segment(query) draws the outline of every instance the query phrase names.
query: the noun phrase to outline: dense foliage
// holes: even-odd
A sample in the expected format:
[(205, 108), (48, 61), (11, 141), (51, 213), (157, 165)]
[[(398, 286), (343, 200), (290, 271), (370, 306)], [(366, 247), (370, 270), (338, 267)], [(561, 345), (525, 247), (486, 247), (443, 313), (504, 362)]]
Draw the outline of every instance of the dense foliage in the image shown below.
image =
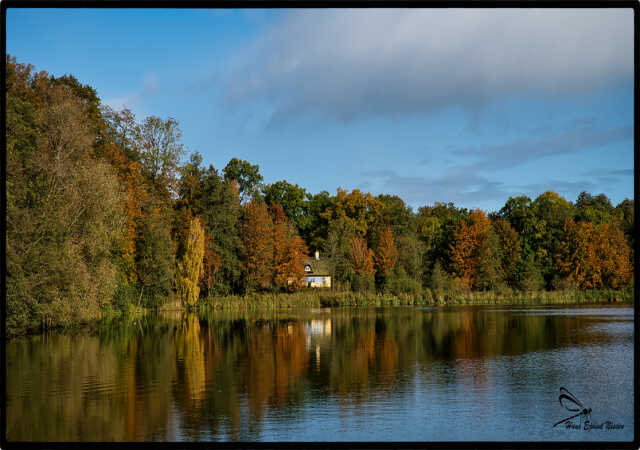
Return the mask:
[(178, 121), (151, 116), (139, 121), (130, 110), (115, 111), (101, 104), (95, 90), (70, 76), (55, 77), (7, 57), (6, 71), (7, 203), (7, 326), (11, 333), (39, 326), (57, 326), (98, 317), (103, 310), (160, 306), (174, 300), (190, 306), (205, 298), (254, 292), (296, 291), (304, 286), (303, 259), (311, 252), (320, 251), (331, 272), (334, 291), (375, 291), (397, 295), (422, 295), (428, 289), (435, 297), (444, 292), (590, 289), (627, 288), (631, 282), (634, 235), (633, 200), (626, 199), (614, 207), (605, 195), (580, 194), (574, 203), (549, 190), (534, 199), (525, 196), (511, 197), (498, 212), (469, 211), (449, 203), (421, 206), (416, 213), (398, 197), (338, 189), (334, 196), (325, 191), (315, 194), (285, 180), (265, 185), (258, 166), (234, 157), (222, 170), (205, 165), (197, 152), (186, 160)]

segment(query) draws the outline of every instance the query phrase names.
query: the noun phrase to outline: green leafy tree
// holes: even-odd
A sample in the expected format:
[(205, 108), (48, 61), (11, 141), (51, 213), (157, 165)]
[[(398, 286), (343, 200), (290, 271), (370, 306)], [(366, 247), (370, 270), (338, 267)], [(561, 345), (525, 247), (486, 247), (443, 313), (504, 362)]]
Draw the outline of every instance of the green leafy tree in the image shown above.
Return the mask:
[(508, 221), (498, 218), (492, 222), (492, 229), (498, 240), (499, 250), (501, 257), (500, 266), (502, 274), (501, 278), (507, 282), (510, 287), (515, 287), (517, 278), (517, 265), (521, 255), (520, 240), (518, 234), (513, 228)]
[(284, 180), (264, 186), (263, 191), (265, 201), (268, 206), (281, 205), (286, 216), (296, 227), (300, 234), (304, 234), (309, 227), (309, 218), (306, 212), (307, 201), (306, 200), (308, 194), (304, 188), (291, 184)]
[(237, 184), (233, 181), (224, 181), (213, 166), (209, 166), (202, 178), (202, 209), (199, 213), (205, 223), (206, 231), (211, 237), (209, 245), (209, 257), (206, 265), (216, 276), (210, 279), (216, 281), (209, 286), (214, 292), (220, 294), (238, 293), (242, 290), (240, 285), (241, 271), (240, 261), (241, 247), (241, 230), (240, 219), (242, 214)]
[(451, 249), (450, 245), (463, 222), (469, 219), (469, 213), (466, 209), (455, 207), (453, 203), (440, 203), (436, 202), (433, 206), (424, 206), (419, 208), (416, 220), (416, 226), (418, 235), (425, 244), (427, 249), (425, 256), (424, 265), (428, 268), (427, 272), (431, 270), (435, 261), (439, 261), (446, 271), (451, 265)]
[(595, 197), (584, 191), (579, 194), (575, 205), (576, 213), (576, 221), (587, 221), (597, 225), (611, 222), (614, 211), (614, 209), (606, 195), (600, 194)]
[(332, 272), (331, 274), (334, 281), (344, 282), (349, 281), (353, 278), (354, 273), (351, 265), (349, 261), (349, 252), (351, 241), (355, 236), (355, 230), (350, 222), (343, 218), (339, 218), (330, 222), (329, 227), (328, 235), (322, 248), (324, 254), (328, 259)]
[(228, 163), (223, 170), (224, 177), (226, 181), (234, 180), (238, 183), (240, 198), (240, 202), (244, 204), (252, 199), (259, 200), (259, 194), (263, 178), (259, 171), (259, 165), (252, 165), (248, 162), (244, 160), (240, 160), (236, 158), (232, 158)]
[(329, 232), (328, 228), (329, 224), (325, 213), (331, 205), (332, 202), (330, 194), (326, 191), (322, 191), (316, 195), (307, 194), (306, 214), (308, 222), (308, 228), (302, 231), (302, 237), (306, 240), (308, 248), (323, 248)]
[(101, 307), (109, 304), (116, 287), (117, 270), (112, 258), (112, 252), (119, 238), (124, 219), (121, 209), (122, 191), (109, 165), (94, 158), (92, 129), (87, 120), (87, 105), (68, 88), (51, 84), (51, 79), (44, 74), (34, 78), (30, 66), (17, 64), (14, 59), (8, 58), (7, 69), (7, 196), (6, 261), (7, 327), (14, 331), (39, 325), (52, 326), (97, 318)]
[(137, 243), (137, 276), (140, 287), (140, 300), (147, 306), (154, 307), (166, 302), (172, 291), (172, 281), (174, 277), (175, 258), (174, 247), (170, 232), (170, 227), (168, 221), (169, 214), (156, 205), (149, 205), (148, 209), (142, 228), (141, 237)]
[(478, 252), (478, 263), (476, 277), (474, 281), (474, 288), (481, 290), (490, 290), (500, 288), (504, 283), (504, 273), (502, 269), (503, 254), (499, 237), (496, 234), (490, 227), (486, 236), (481, 243)]
[(396, 239), (396, 245), (398, 249), (398, 260), (397, 267), (402, 268), (402, 269), (408, 278), (418, 281), (422, 281), (424, 273), (423, 260), (426, 250), (426, 245), (414, 234), (407, 234), (401, 235)]
[(376, 198), (382, 203), (381, 214), (381, 219), (383, 224), (390, 226), (392, 232), (395, 237), (403, 236), (415, 232), (415, 218), (411, 207), (406, 205), (402, 199), (395, 195), (389, 195), (381, 194)]
[(140, 126), (136, 137), (138, 141), (136, 145), (139, 147), (142, 172), (159, 195), (169, 197), (174, 194), (178, 178), (179, 163), (184, 153), (183, 146), (180, 141), (182, 134), (175, 119), (170, 118), (166, 120), (153, 116), (146, 118)]
[(561, 242), (564, 231), (564, 224), (566, 220), (574, 217), (575, 210), (572, 204), (556, 193), (552, 191), (546, 191), (535, 199), (532, 205), (537, 221), (538, 226), (536, 230), (534, 245), (536, 259), (539, 261), (545, 281), (547, 287), (550, 287), (554, 276), (554, 256), (560, 249)]
[(622, 230), (627, 238), (629, 245), (632, 250), (634, 249), (634, 200), (625, 199), (618, 204), (615, 208), (614, 213), (618, 225)]
[(517, 285), (520, 290), (527, 292), (537, 291), (544, 288), (545, 282), (539, 262), (537, 262), (533, 253), (529, 253), (520, 260), (518, 264), (517, 275), (518, 273)]
[(521, 248), (524, 255), (528, 255), (535, 252), (535, 244), (538, 237), (538, 221), (533, 208), (531, 199), (526, 196), (520, 196), (518, 197), (510, 197), (498, 213), (499, 217), (507, 220), (519, 236), (521, 243)]

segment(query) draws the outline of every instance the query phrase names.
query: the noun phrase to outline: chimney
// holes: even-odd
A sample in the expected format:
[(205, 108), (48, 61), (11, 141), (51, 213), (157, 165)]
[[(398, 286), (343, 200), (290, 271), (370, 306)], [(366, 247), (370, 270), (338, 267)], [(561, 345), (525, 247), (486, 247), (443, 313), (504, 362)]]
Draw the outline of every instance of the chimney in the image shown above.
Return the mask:
[(319, 260), (319, 252), (317, 249), (315, 252), (315, 260)]

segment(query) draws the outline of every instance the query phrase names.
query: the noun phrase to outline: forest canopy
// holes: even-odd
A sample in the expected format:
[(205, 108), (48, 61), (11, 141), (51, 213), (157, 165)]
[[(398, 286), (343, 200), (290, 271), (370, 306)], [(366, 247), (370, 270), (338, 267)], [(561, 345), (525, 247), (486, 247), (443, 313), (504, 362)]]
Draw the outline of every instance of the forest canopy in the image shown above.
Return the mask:
[(330, 268), (334, 289), (412, 294), (428, 289), (435, 291), (454, 289), (486, 291), (508, 289), (516, 291), (611, 288), (618, 289), (631, 284), (634, 219), (634, 200), (625, 199), (614, 207), (605, 194), (582, 193), (573, 202), (550, 190), (533, 199), (526, 196), (510, 197), (498, 212), (468, 210), (447, 202), (423, 206), (414, 211), (399, 196), (337, 189), (335, 196), (325, 191), (315, 194), (285, 180), (265, 185), (259, 165), (233, 157), (223, 169), (204, 164), (201, 154), (185, 155), (179, 121), (173, 118), (137, 117), (128, 109), (117, 111), (102, 104), (95, 90), (70, 75), (56, 77), (6, 56), (6, 63), (7, 241), (6, 266), (7, 328), (12, 331), (92, 320), (107, 310), (126, 310), (132, 306), (152, 308), (177, 300), (188, 306), (211, 296), (304, 289), (303, 259), (318, 249)]

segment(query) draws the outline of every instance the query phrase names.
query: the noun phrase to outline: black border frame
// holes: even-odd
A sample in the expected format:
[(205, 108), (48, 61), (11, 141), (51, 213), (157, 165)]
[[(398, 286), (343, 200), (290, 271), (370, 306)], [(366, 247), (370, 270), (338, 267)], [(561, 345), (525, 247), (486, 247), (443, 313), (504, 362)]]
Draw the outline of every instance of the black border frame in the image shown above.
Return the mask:
[(478, 9), (507, 8), (595, 8), (599, 9), (620, 8), (631, 8), (634, 16), (634, 236), (640, 236), (637, 219), (640, 211), (638, 200), (640, 192), (640, 156), (638, 152), (640, 140), (639, 122), (640, 112), (639, 94), (640, 80), (638, 72), (640, 27), (640, 3), (633, 0), (503, 0), (437, 0), (427, 2), (423, 0), (350, 0), (344, 1), (328, 0), (113, 0), (5, 0), (0, 3), (1, 46), (3, 55), (1, 65), (1, 77), (3, 86), (0, 92), (1, 109), (0, 126), (2, 130), (0, 137), (2, 156), (0, 171), (2, 215), (1, 228), (3, 237), (0, 249), (0, 267), (2, 274), (0, 309), (0, 324), (1, 352), (0, 363), (2, 383), (0, 394), (0, 447), (5, 449), (150, 448), (310, 448), (463, 448), (525, 448), (530, 449), (543, 447), (556, 449), (627, 448), (640, 448), (640, 433), (638, 391), (637, 381), (640, 368), (639, 351), (639, 292), (638, 288), (640, 259), (638, 239), (634, 244), (634, 440), (629, 442), (603, 441), (509, 441), (367, 442), (348, 441), (344, 442), (29, 442), (7, 441), (6, 436), (6, 217), (7, 210), (6, 195), (6, 21), (8, 8), (109, 8), (128, 9), (137, 8), (170, 9), (289, 8), (462, 8)]

